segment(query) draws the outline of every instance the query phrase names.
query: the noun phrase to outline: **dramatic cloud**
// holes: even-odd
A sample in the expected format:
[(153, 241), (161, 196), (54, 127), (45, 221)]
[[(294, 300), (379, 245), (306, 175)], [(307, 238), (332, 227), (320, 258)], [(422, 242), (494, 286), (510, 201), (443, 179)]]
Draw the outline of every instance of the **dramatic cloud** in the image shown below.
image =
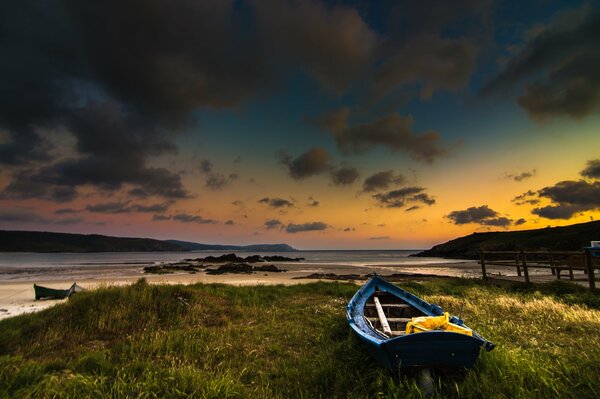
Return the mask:
[(471, 223), (489, 226), (507, 227), (511, 225), (512, 220), (505, 217), (499, 216), (499, 213), (493, 210), (486, 205), (483, 205), (479, 207), (471, 207), (464, 210), (453, 211), (445, 217), (449, 219), (455, 224), (458, 225), (469, 224)]
[(528, 190), (528, 191), (524, 193), (513, 198), (511, 201), (517, 205), (523, 205), (528, 204), (533, 205), (537, 205), (540, 201), (537, 197), (537, 193), (531, 190)]
[(212, 162), (206, 159), (202, 159), (204, 160), (201, 160), (199, 168), (202, 173), (206, 173), (207, 174), (213, 171), (213, 166)]
[(69, 214), (78, 213), (79, 211), (75, 209), (71, 208), (62, 208), (54, 211), (53, 213), (57, 215), (65, 214)]
[(505, 175), (506, 178), (512, 180), (519, 182), (528, 179), (532, 177), (537, 173), (536, 169), (531, 170), (533, 171), (528, 171), (516, 174), (512, 174), (510, 173)]
[(279, 198), (272, 198), (266, 197), (261, 199), (257, 202), (265, 204), (273, 208), (278, 208), (293, 207), (294, 205), (292, 202), (285, 199)]
[(354, 8), (342, 6), (327, 7), (319, 2), (309, 1), (295, 1), (257, 0), (253, 2), (265, 42), (269, 42), (269, 51), (277, 54), (280, 62), (293, 62), (313, 76), (327, 88), (339, 93), (348, 89), (353, 82), (369, 65), (376, 43), (376, 37)]
[(595, 159), (593, 160), (589, 160), (585, 169), (581, 171), (581, 175), (588, 178), (595, 179), (600, 179), (600, 159)]
[[(384, 55), (374, 74), (371, 90), (376, 97), (416, 91), (422, 100), (430, 99), (435, 91), (442, 90), (457, 91), (466, 85), (475, 68), (478, 49), (486, 44), (490, 25), (486, 23), (486, 15), (490, 9), (491, 1), (483, 1), (461, 0), (449, 2), (442, 0), (434, 0), (425, 2), (394, 2), (388, 17), (389, 30), (380, 50)], [(447, 33), (461, 31), (460, 35)]]
[(485, 87), (482, 93), (486, 95), (501, 92), (518, 84), (521, 80), (532, 79), (524, 85), (523, 93), (518, 99), (519, 105), (524, 108), (533, 119), (540, 120), (558, 116), (568, 116), (574, 118), (582, 118), (600, 107), (600, 48), (597, 44), (600, 40), (600, 13), (597, 9), (591, 11), (587, 5), (571, 14), (568, 23), (564, 23), (564, 14), (560, 20), (542, 28), (515, 56), (510, 59), (501, 73)]
[(271, 229), (279, 227), (283, 224), (282, 223), (280, 220), (274, 219), (269, 220), (265, 221), (264, 225), (267, 229)]
[(300, 180), (323, 173), (329, 169), (329, 161), (330, 157), (328, 152), (322, 148), (313, 148), (295, 158), (294, 158), (282, 152), (278, 154), (279, 161), (283, 164), (287, 166), (290, 176), (296, 180)]
[(526, 223), (527, 222), (526, 219), (522, 218), (519, 219), (514, 222), (515, 227), (516, 226), (518, 226)]
[(226, 176), (219, 174), (214, 173), (209, 175), (205, 182), (205, 187), (215, 191), (223, 188), (237, 179), (239, 175), (233, 174), (228, 175), (230, 176)]
[(332, 182), (336, 185), (340, 186), (345, 185), (349, 185), (355, 182), (358, 178), (360, 174), (356, 168), (352, 167), (340, 167), (331, 171)]
[(292, 223), (288, 224), (285, 230), (288, 233), (295, 233), (311, 231), (321, 231), (327, 229), (328, 225), (322, 222), (308, 222), (310, 223), (298, 224), (294, 224)]
[(86, 206), (85, 209), (90, 212), (116, 214), (121, 213), (140, 212), (161, 213), (167, 211), (171, 203), (169, 202), (148, 205), (132, 204), (128, 202), (108, 202), (106, 203), (100, 203)]
[(5, 223), (13, 223), (17, 224), (28, 223), (47, 224), (64, 225), (75, 224), (83, 222), (82, 218), (49, 219), (30, 210), (22, 209), (0, 209), (0, 222)]
[(380, 207), (397, 208), (410, 204), (419, 203), (427, 205), (431, 205), (435, 204), (435, 199), (430, 197), (425, 191), (425, 188), (415, 186), (413, 187), (405, 187), (395, 190), (379, 193), (372, 196), (377, 202)]
[(172, 219), (183, 223), (187, 223), (208, 224), (214, 224), (218, 223), (217, 221), (210, 219), (206, 219), (201, 216), (197, 215), (183, 214), (177, 214), (172, 216)]
[[(169, 141), (173, 135), (190, 128), (195, 124), (193, 111), (201, 107), (232, 107), (271, 86), (271, 73), (253, 40), (255, 36), (235, 21), (233, 2), (220, 0), (163, 2), (154, 0), (145, 3), (143, 13), (136, 2), (107, 0), (96, 4), (72, 1), (50, 0), (42, 3), (5, 3), (0, 8), (0, 50), (5, 61), (0, 64), (0, 129), (8, 135), (8, 140), (0, 145), (0, 163), (11, 165), (51, 162), (49, 168), (30, 172), (34, 180), (44, 180), (48, 188), (41, 195), (27, 194), (23, 186), (18, 190), (14, 187), (20, 179), (14, 178), (10, 192), (13, 197), (53, 199), (55, 187), (91, 185), (106, 190), (118, 190), (125, 184), (137, 186), (150, 194), (171, 198), (189, 197), (178, 175), (166, 169), (150, 166), (150, 159), (162, 154), (173, 153), (174, 147)], [(69, 159), (53, 159), (46, 131), (63, 130), (74, 137), (77, 156)], [(102, 20), (112, 21), (108, 30)]]
[(61, 203), (64, 202), (70, 202), (78, 196), (77, 192), (73, 187), (63, 184), (54, 184), (55, 182), (51, 176), (46, 176), (42, 173), (37, 173), (29, 169), (13, 173), (12, 180), (0, 193), (0, 199), (8, 199), (19, 200), (35, 198)]
[(372, 192), (376, 191), (385, 190), (389, 188), (393, 185), (404, 184), (405, 178), (402, 174), (395, 175), (392, 170), (388, 170), (373, 174), (365, 179), (362, 190), (364, 192)]
[(231, 220), (228, 220), (223, 224), (228, 225), (236, 225), (236, 224), (233, 220), (229, 219)]
[(152, 221), (163, 221), (172, 220), (177, 221), (183, 223), (210, 224), (216, 224), (220, 222), (212, 219), (206, 219), (201, 216), (182, 213), (179, 213), (174, 215), (165, 215), (157, 214), (153, 215)]
[(600, 181), (590, 182), (583, 180), (577, 181), (561, 181), (552, 186), (545, 187), (536, 193), (539, 197), (548, 199), (553, 203), (550, 205), (533, 209), (532, 213), (548, 219), (568, 219), (581, 212), (596, 210), (600, 209)]
[(427, 34), (423, 34), (412, 38), (396, 50), (394, 54), (385, 61), (378, 70), (374, 78), (374, 85), (373, 90), (379, 95), (387, 95), (397, 88), (402, 86), (418, 84), (420, 88), (420, 99), (430, 99), (435, 91), (441, 89), (453, 91), (465, 86), (474, 69), (477, 49), (474, 43), (469, 39), (462, 38), (452, 39), (443, 38)]
[(341, 151), (347, 154), (359, 154), (377, 146), (383, 146), (394, 152), (403, 151), (409, 154), (413, 159), (429, 163), (446, 154), (448, 149), (442, 146), (439, 133), (435, 131), (429, 131), (419, 135), (411, 131), (414, 120), (411, 115), (404, 117), (397, 113), (393, 113), (368, 122), (360, 123), (350, 123), (351, 112), (349, 108), (343, 108), (337, 111), (321, 116), (317, 121), (318, 125), (323, 129), (331, 133)]

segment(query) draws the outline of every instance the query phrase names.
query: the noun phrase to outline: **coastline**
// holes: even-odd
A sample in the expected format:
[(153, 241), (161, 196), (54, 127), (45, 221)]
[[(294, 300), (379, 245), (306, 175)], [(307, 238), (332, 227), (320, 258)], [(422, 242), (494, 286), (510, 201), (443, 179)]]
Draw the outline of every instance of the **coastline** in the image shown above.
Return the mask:
[(6, 318), (42, 310), (68, 300), (34, 300), (33, 283), (51, 288), (67, 288), (74, 282), (86, 289), (92, 290), (104, 286), (131, 284), (143, 277), (151, 284), (181, 284), (186, 285), (200, 283), (210, 284), (215, 283), (238, 286), (257, 285), (284, 285), (303, 284), (321, 280), (310, 276), (315, 274), (354, 275), (365, 275), (376, 273), (384, 276), (401, 273), (419, 280), (425, 275), (433, 277), (474, 277), (479, 267), (475, 261), (455, 262), (424, 264), (420, 263), (372, 265), (330, 264), (283, 262), (268, 262), (288, 271), (276, 273), (272, 272), (258, 272), (251, 274), (232, 274), (210, 275), (202, 271), (195, 273), (180, 272), (160, 275), (144, 273), (142, 265), (131, 265), (131, 267), (113, 266), (37, 268), (30, 268), (14, 271), (0, 270), (0, 320)]

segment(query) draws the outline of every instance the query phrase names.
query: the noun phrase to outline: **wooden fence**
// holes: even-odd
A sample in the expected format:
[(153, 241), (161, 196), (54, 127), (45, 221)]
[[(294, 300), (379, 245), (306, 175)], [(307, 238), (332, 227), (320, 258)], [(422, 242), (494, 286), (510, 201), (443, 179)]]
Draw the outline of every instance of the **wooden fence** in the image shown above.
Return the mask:
[(518, 276), (524, 276), (526, 284), (530, 283), (529, 269), (550, 269), (552, 275), (556, 275), (557, 279), (561, 279), (561, 272), (565, 271), (568, 272), (570, 280), (574, 279), (574, 270), (579, 270), (584, 272), (587, 276), (590, 289), (594, 290), (596, 287), (595, 274), (595, 269), (600, 269), (600, 248), (587, 248), (581, 251), (480, 251), (480, 263), (482, 270), (483, 279), (487, 280), (486, 266), (489, 265), (516, 268)]

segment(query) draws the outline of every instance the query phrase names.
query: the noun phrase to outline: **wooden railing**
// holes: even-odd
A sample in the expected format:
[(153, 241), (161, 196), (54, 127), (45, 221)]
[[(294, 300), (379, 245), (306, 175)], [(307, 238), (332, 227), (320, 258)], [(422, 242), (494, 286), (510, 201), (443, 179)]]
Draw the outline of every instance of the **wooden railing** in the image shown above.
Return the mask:
[(600, 248), (587, 248), (582, 251), (525, 251), (521, 250), (515, 251), (480, 251), (480, 263), (482, 270), (482, 276), (485, 281), (488, 277), (486, 270), (487, 265), (512, 267), (516, 268), (519, 277), (524, 276), (526, 284), (530, 283), (529, 269), (533, 268), (538, 269), (550, 269), (552, 274), (559, 279), (562, 271), (568, 271), (570, 279), (574, 279), (574, 270), (581, 270), (587, 275), (590, 289), (595, 289), (596, 285), (594, 269), (600, 269)]

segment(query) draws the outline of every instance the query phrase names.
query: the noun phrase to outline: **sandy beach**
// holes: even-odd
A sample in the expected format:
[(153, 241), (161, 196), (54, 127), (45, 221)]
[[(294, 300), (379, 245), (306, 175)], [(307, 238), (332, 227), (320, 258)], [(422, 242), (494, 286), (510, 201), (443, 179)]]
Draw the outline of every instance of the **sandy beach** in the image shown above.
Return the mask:
[(474, 261), (468, 261), (428, 264), (421, 264), (417, 258), (414, 264), (390, 265), (370, 265), (366, 266), (348, 265), (313, 264), (286, 262), (271, 262), (279, 268), (287, 270), (286, 272), (258, 272), (251, 274), (232, 274), (210, 275), (202, 271), (194, 274), (185, 272), (157, 275), (144, 273), (143, 266), (135, 265), (126, 268), (114, 266), (68, 267), (48, 269), (34, 268), (22, 269), (17, 273), (6, 270), (0, 270), (0, 319), (41, 310), (67, 300), (34, 300), (33, 284), (60, 289), (66, 289), (74, 282), (86, 289), (95, 289), (102, 286), (130, 284), (144, 277), (150, 284), (177, 284), (218, 283), (234, 285), (254, 285), (297, 284), (312, 282), (318, 280), (305, 277), (315, 273), (331, 273), (339, 275), (357, 274), (361, 275), (376, 273), (384, 276), (398, 273), (417, 274), (416, 280), (420, 274), (474, 277), (479, 273), (479, 265)]

